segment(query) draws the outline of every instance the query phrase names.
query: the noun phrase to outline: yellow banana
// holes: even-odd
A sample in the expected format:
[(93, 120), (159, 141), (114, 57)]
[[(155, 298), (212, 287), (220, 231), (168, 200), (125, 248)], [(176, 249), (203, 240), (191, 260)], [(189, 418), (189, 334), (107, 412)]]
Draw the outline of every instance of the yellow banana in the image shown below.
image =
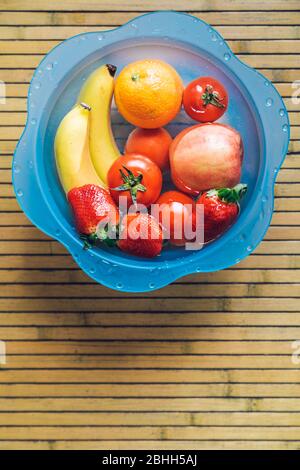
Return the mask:
[(98, 175), (103, 182), (107, 185), (107, 174), (109, 169), (113, 163), (120, 155), (119, 151), (112, 133), (110, 114), (111, 104), (114, 88), (114, 76), (116, 71), (116, 67), (107, 63), (95, 70), (87, 79), (81, 90), (78, 98), (78, 102), (83, 102), (91, 107), (91, 120), (89, 140), (89, 145), (92, 162)]
[(80, 103), (67, 113), (59, 125), (55, 138), (54, 147), (57, 169), (61, 183), (66, 193), (74, 187), (79, 187), (88, 184), (95, 184), (103, 187), (104, 185), (95, 170), (91, 161), (89, 150), (89, 123), (90, 107), (83, 103)]

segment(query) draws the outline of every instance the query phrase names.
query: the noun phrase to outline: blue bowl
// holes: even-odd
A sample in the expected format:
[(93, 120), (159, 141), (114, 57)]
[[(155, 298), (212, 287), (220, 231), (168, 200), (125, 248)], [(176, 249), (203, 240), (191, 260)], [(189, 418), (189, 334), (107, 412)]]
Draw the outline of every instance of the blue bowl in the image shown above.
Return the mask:
[[(157, 12), (141, 16), (116, 29), (97, 33), (85, 33), (71, 38), (58, 45), (44, 58), (34, 73), (28, 96), (28, 118), (26, 126), (15, 152), (13, 166), (13, 185), (19, 204), (32, 223), (65, 246), (82, 270), (101, 284), (120, 291), (144, 292), (160, 288), (189, 273), (215, 271), (234, 265), (250, 254), (263, 238), (272, 217), (275, 178), (287, 152), (289, 139), (289, 122), (285, 105), (273, 85), (260, 73), (241, 62), (232, 52), (220, 34), (206, 23), (190, 15), (173, 12)], [(116, 249), (96, 248), (85, 251), (73, 224), (73, 219), (56, 171), (53, 149), (54, 138), (59, 122), (74, 104), (83, 82), (93, 70), (103, 63), (113, 63), (121, 70), (125, 64), (143, 58), (160, 58), (174, 66), (186, 83), (201, 75), (212, 75), (221, 81), (229, 91), (230, 99), (229, 108), (219, 122), (228, 123), (240, 132), (244, 141), (245, 153), (241, 180), (248, 184), (248, 194), (242, 202), (240, 218), (222, 237), (198, 251), (188, 251), (181, 248), (164, 249), (160, 256), (152, 260), (128, 256)], [(112, 110), (113, 129), (121, 150), (131, 127), (120, 116), (116, 110)], [(172, 135), (176, 135), (184, 127), (195, 123), (182, 112), (168, 127)]]

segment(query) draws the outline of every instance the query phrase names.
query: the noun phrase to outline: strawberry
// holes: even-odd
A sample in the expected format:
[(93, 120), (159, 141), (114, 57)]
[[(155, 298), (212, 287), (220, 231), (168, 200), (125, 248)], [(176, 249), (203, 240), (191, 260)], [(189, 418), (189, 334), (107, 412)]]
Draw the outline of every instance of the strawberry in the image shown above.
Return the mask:
[(225, 232), (235, 221), (237, 219), (239, 212), (239, 200), (247, 192), (247, 184), (239, 184), (232, 188), (213, 189), (202, 194), (197, 201), (197, 204), (203, 204), (204, 208), (204, 241), (207, 242), (215, 239)]
[(119, 233), (119, 239), (117, 243), (118, 247), (123, 251), (131, 254), (137, 256), (150, 258), (157, 256), (161, 252), (163, 244), (163, 232), (158, 222), (153, 217), (146, 213), (135, 213), (125, 215), (122, 221)]
[(117, 224), (119, 220), (119, 215), (118, 210), (113, 200), (108, 191), (99, 186), (92, 184), (87, 184), (83, 186), (74, 188), (69, 191), (67, 197), (73, 211), (76, 227), (85, 243), (85, 247), (88, 248), (98, 240), (98, 236), (96, 233), (97, 225), (105, 218), (113, 224)]

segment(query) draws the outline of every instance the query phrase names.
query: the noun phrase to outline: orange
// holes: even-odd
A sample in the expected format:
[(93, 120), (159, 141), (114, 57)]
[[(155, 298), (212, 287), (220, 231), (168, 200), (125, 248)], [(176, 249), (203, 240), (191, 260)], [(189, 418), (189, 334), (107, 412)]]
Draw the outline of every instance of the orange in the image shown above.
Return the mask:
[(173, 67), (163, 61), (155, 59), (148, 59), (134, 62), (125, 66), (117, 78), (115, 86), (115, 100), (119, 111), (126, 120), (136, 126), (144, 128), (156, 128), (164, 126), (176, 116), (180, 109), (182, 101), (183, 89), (183, 84), (181, 78)]
[(125, 147), (125, 153), (136, 153), (141, 154), (149, 158), (159, 166), (161, 170), (167, 169), (169, 165), (169, 148), (172, 142), (172, 138), (165, 128), (150, 129), (135, 128), (129, 135)]

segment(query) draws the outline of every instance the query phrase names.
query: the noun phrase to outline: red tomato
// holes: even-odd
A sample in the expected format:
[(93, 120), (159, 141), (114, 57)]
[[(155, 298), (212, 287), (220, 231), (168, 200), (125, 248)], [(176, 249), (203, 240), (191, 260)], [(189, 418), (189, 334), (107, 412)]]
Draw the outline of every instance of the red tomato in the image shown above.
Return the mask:
[(215, 79), (211, 77), (201, 77), (191, 82), (185, 89), (183, 97), (183, 105), (186, 112), (193, 119), (200, 122), (212, 122), (220, 118), (226, 110), (228, 105), (228, 95), (223, 85)]
[(159, 207), (160, 210), (158, 219), (162, 226), (169, 231), (169, 236), (171, 244), (178, 246), (184, 245), (187, 241), (191, 242), (193, 240), (187, 240), (184, 235), (184, 229), (185, 225), (190, 224), (190, 226), (194, 231), (195, 225), (195, 203), (193, 199), (186, 195), (177, 191), (169, 191), (162, 194), (159, 198), (156, 203)]
[(125, 147), (125, 153), (137, 153), (146, 156), (155, 162), (159, 166), (162, 171), (168, 168), (169, 164), (169, 148), (172, 141), (172, 138), (165, 128), (150, 129), (135, 128), (128, 137)]
[(128, 154), (117, 159), (110, 168), (107, 176), (109, 189), (112, 196), (117, 203), (119, 203), (119, 197), (122, 196), (127, 198), (127, 203), (129, 206), (135, 203), (141, 204), (148, 206), (156, 201), (160, 194), (162, 186), (162, 174), (160, 169), (153, 161), (146, 157), (138, 154)]

